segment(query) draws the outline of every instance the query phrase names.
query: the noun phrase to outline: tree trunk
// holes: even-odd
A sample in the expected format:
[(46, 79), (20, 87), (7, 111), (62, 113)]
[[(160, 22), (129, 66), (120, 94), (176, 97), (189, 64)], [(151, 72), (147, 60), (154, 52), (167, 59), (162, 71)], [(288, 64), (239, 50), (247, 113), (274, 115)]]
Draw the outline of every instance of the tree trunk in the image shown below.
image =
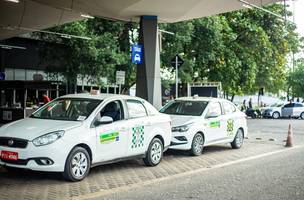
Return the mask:
[(235, 95), (236, 94), (232, 94), (230, 101), (233, 102)]

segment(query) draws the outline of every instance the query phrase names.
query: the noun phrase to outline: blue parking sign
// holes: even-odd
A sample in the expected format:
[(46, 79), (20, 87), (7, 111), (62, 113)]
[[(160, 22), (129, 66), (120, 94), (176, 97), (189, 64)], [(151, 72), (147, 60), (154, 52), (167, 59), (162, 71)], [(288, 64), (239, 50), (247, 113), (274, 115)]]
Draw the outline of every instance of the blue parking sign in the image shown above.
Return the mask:
[(137, 64), (142, 64), (143, 56), (143, 49), (142, 45), (132, 45), (132, 63)]

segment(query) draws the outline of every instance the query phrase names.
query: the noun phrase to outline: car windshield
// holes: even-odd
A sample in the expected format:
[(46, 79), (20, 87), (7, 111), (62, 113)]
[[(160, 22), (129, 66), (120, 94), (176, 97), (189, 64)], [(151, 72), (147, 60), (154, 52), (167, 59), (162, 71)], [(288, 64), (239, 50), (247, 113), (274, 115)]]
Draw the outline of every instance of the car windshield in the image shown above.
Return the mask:
[(100, 100), (90, 99), (86, 99), (64, 98), (60, 98), (49, 103), (34, 113), (29, 117), (33, 118), (46, 119), (59, 120), (78, 121), (82, 121), (86, 119), (93, 111), (102, 101)]
[(207, 101), (172, 101), (170, 102), (159, 111), (166, 114), (179, 115), (183, 115), (198, 116), (202, 115), (202, 114), (206, 107), (208, 103)]

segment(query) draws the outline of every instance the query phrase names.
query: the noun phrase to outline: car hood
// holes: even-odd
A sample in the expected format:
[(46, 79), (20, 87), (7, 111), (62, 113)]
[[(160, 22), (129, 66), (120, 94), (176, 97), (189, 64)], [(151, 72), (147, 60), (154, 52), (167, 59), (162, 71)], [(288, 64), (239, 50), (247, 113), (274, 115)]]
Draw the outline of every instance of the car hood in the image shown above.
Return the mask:
[(175, 115), (170, 115), (172, 122), (172, 127), (175, 127), (184, 125), (194, 122), (195, 120), (196, 118), (197, 120), (198, 116), (191, 116)]
[(82, 122), (74, 121), (49, 120), (43, 119), (26, 118), (0, 127), (0, 137), (11, 137), (24, 139), (28, 140), (32, 140), (40, 136), (54, 131), (63, 130), (67, 130), (78, 127), (82, 125)]

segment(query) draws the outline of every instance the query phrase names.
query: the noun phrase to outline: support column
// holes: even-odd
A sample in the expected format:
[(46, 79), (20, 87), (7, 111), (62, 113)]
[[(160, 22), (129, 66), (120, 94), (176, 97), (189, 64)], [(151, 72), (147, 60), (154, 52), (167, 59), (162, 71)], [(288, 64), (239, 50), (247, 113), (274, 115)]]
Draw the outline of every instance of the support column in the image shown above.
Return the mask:
[(142, 44), (144, 49), (143, 54), (143, 60), (142, 64), (138, 65), (137, 64), (136, 96), (138, 96), (145, 99), (155, 106), (158, 110), (161, 106), (161, 89), (160, 66), (160, 53), (159, 48), (158, 35), (157, 16), (142, 16), (140, 22), (139, 44)]

